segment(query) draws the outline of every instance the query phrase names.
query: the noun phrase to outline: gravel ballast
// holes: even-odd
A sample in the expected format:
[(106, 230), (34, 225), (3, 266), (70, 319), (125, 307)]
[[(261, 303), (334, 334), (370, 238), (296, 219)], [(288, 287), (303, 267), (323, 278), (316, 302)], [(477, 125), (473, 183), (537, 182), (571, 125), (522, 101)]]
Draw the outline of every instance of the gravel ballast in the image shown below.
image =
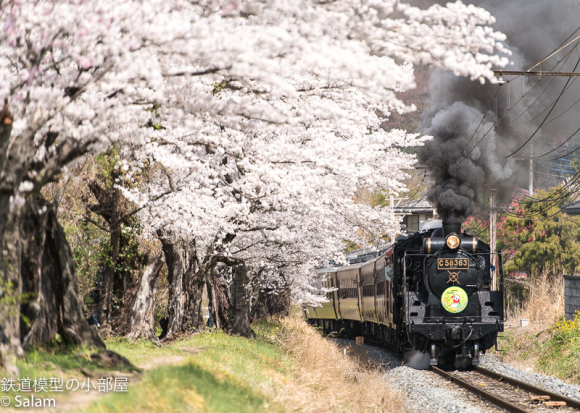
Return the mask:
[(568, 384), (556, 378), (537, 373), (534, 373), (518, 369), (506, 363), (500, 362), (494, 357), (490, 355), (485, 355), (481, 367), (493, 371), (547, 390), (556, 393), (560, 394), (573, 399), (580, 400), (580, 386)]
[[(504, 412), (469, 392), (449, 382), (433, 372), (402, 366), (403, 361), (400, 355), (385, 348), (374, 345), (364, 345), (363, 350), (367, 352), (369, 358), (386, 371), (385, 378), (393, 383), (395, 389), (407, 396), (406, 412), (432, 413), (447, 412), (451, 413), (460, 412), (472, 413), (483, 412)], [(352, 340), (346, 339), (332, 339), (339, 347), (356, 350), (356, 346)]]
[(468, 413), (485, 412), (498, 412), (503, 410), (496, 409), (475, 396), (445, 380), (434, 373), (422, 370), (416, 370), (412, 368), (404, 366), (395, 368), (387, 372), (385, 377), (393, 382), (397, 390), (405, 394), (407, 398), (407, 411), (412, 412), (464, 412)]
[[(430, 371), (413, 369), (402, 365), (403, 360), (398, 354), (382, 347), (371, 345), (364, 345), (363, 349), (367, 352), (368, 358), (373, 360), (385, 370), (385, 378), (393, 383), (394, 388), (404, 394), (407, 398), (407, 411), (425, 413), (461, 412), (472, 413), (479, 412), (492, 413), (505, 411)], [(501, 362), (491, 355), (484, 355), (480, 366), (487, 369), (553, 392), (575, 399), (580, 400), (580, 386), (568, 384), (558, 379), (553, 377), (518, 369), (506, 363)], [(352, 340), (344, 339), (334, 339), (341, 348), (356, 347)]]

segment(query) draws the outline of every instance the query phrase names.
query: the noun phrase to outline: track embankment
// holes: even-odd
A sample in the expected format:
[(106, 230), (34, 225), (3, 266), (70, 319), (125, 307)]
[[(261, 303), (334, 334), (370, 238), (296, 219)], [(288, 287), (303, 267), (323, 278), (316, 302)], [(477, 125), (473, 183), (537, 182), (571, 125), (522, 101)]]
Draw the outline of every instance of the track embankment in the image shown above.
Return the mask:
[[(503, 407), (460, 385), (456, 382), (433, 371), (417, 370), (404, 366), (403, 360), (399, 355), (379, 346), (369, 344), (359, 347), (352, 340), (342, 339), (333, 339), (342, 348), (346, 348), (350, 355), (358, 358), (363, 364), (374, 364), (385, 371), (385, 379), (391, 381), (395, 387), (406, 396), (406, 411), (411, 412), (465, 412), (469, 413), (484, 412), (526, 411), (541, 412), (569, 412), (580, 411), (580, 386), (567, 384), (556, 378), (519, 369), (508, 364), (499, 362), (494, 356), (484, 356), (480, 371), (448, 372), (454, 377), (470, 384), (474, 387), (506, 400), (507, 404)], [(566, 406), (551, 406), (562, 401), (566, 402)]]
[(549, 412), (555, 409), (559, 412), (580, 412), (580, 401), (534, 386), (522, 381), (479, 367), (471, 371), (461, 371), (447, 372), (432, 366), (431, 370), (444, 378), (510, 412), (523, 413), (532, 411), (537, 412)]

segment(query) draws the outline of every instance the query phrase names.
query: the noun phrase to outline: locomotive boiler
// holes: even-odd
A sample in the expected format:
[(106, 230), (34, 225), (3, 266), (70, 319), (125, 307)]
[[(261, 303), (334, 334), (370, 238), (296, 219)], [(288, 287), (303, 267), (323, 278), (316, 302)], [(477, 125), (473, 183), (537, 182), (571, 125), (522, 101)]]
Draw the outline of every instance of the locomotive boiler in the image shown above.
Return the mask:
[[(444, 222), (441, 227), (399, 238), (393, 245), (365, 262), (341, 267), (316, 270), (322, 286), (328, 288), (327, 301), (320, 307), (307, 307), (304, 312), (310, 322), (319, 326), (328, 333), (333, 331), (342, 336), (362, 336), (381, 343), (416, 360), (423, 360), (425, 365), (462, 368), (478, 364), (480, 355), (496, 344), (498, 333), (504, 329), (504, 308), (503, 277), (501, 253), (497, 253), (497, 269), (493, 265), (489, 246), (477, 238), (461, 232), (461, 222)], [(491, 282), (497, 277), (496, 286)]]

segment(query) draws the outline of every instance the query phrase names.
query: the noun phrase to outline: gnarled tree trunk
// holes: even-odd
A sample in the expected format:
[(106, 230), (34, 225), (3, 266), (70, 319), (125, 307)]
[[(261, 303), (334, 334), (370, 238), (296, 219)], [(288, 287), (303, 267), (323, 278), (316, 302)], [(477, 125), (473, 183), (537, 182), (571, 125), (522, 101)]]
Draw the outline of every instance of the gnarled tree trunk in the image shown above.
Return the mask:
[[(18, 136), (12, 136), (12, 117), (6, 104), (0, 115), (0, 274), (3, 282), (12, 284), (12, 292), (17, 300), (27, 298), (33, 300), (7, 313), (0, 307), (0, 322), (10, 343), (10, 351), (17, 355), (23, 354), (22, 343), (42, 343), (52, 339), (59, 333), (68, 343), (92, 345), (98, 347), (105, 347), (95, 330), (90, 327), (83, 314), (82, 303), (79, 296), (71, 251), (63, 231), (57, 220), (55, 211), (40, 196), (41, 188), (55, 178), (67, 163), (86, 152), (91, 140), (81, 142), (74, 139), (64, 139), (56, 146), (57, 133), (48, 132), (41, 140), (47, 150), (55, 149), (54, 156), (40, 160), (33, 158), (38, 148), (33, 141), (47, 118), (42, 116), (22, 130)], [(21, 192), (21, 185), (25, 179), (33, 186), (31, 192)], [(30, 325), (21, 322), (20, 310), (29, 316)]]
[(202, 331), (205, 327), (201, 310), (203, 289), (206, 279), (206, 274), (203, 266), (199, 266), (195, 254), (195, 247), (192, 242), (176, 240), (160, 236), (168, 270), (169, 297), (168, 312), (168, 323), (166, 339), (171, 340), (176, 338), (183, 334)]
[(131, 339), (145, 338), (151, 340), (157, 340), (154, 329), (154, 321), (155, 301), (160, 272), (164, 264), (162, 253), (151, 258), (148, 256), (146, 262), (139, 272), (135, 274), (126, 293), (124, 306), (120, 324), (118, 328), (119, 333)]
[[(3, 284), (4, 294), (10, 294), (18, 301), (22, 299), (23, 291), (23, 281), (20, 274), (22, 258), (21, 260), (22, 243), (20, 229), (25, 206), (12, 205), (12, 210), (5, 223), (2, 242), (2, 256), (0, 256), (0, 266)], [(21, 322), (18, 304), (12, 304), (0, 309), (0, 327), (4, 332), (8, 340), (9, 350), (18, 356), (24, 355), (21, 339)]]
[(263, 288), (259, 290), (256, 298), (252, 307), (252, 316), (253, 320), (258, 320), (270, 318), (277, 316), (288, 316), (290, 307), (290, 297), (291, 299), (290, 288), (287, 286), (281, 286), (278, 288)]
[[(108, 335), (112, 333), (111, 317), (112, 315), (112, 300), (114, 292), (115, 276), (115, 271), (120, 252), (121, 232), (121, 193), (119, 189), (114, 187), (109, 190), (103, 189), (98, 183), (93, 181), (89, 185), (90, 190), (96, 198), (99, 203), (89, 206), (89, 210), (100, 215), (109, 223), (109, 227), (111, 248), (111, 259), (103, 272), (103, 276), (99, 286), (100, 294), (100, 301), (98, 307), (98, 318), (101, 325), (101, 334)], [(119, 175), (114, 173), (113, 180)]]
[[(0, 114), (0, 249), (0, 276), (3, 282), (5, 291), (11, 285), (11, 294), (18, 296), (22, 293), (22, 283), (20, 277), (20, 253), (21, 249), (20, 234), (20, 225), (22, 220), (23, 208), (16, 199), (15, 195), (24, 176), (28, 169), (28, 164), (26, 160), (32, 158), (34, 154), (33, 137), (32, 131), (24, 134), (24, 138), (16, 141), (11, 139), (13, 118), (6, 104)], [(16, 310), (12, 308), (0, 308), (0, 325), (9, 341), (9, 350), (19, 356), (24, 355), (20, 340), (20, 318)]]
[(229, 318), (228, 313), (230, 305), (230, 288), (227, 281), (223, 276), (219, 276), (215, 271), (211, 271), (208, 277), (207, 288), (212, 314), (214, 318), (217, 329), (227, 329), (229, 325)]
[(30, 320), (30, 326), (22, 326), (22, 342), (25, 346), (47, 342), (54, 339), (58, 333), (67, 343), (77, 345), (88, 345), (104, 348), (105, 346), (94, 328), (90, 327), (84, 316), (83, 305), (79, 295), (72, 254), (63, 230), (58, 222), (53, 206), (48, 204), (42, 199), (38, 199), (27, 212), (22, 229), (22, 238), (25, 246), (22, 250), (22, 262), (21, 273), (24, 286), (23, 292), (28, 293), (34, 298), (22, 306), (22, 311)]
[(247, 268), (243, 263), (233, 266), (232, 295), (232, 302), (229, 308), (230, 322), (228, 334), (246, 337), (255, 337), (256, 335), (250, 327), (250, 300), (248, 288), (250, 280), (248, 274)]

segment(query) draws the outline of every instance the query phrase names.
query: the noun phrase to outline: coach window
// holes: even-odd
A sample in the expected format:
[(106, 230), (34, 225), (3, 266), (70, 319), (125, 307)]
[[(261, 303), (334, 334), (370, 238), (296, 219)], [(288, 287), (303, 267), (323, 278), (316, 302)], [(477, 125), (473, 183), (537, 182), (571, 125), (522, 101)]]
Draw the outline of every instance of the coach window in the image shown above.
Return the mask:
[(392, 264), (390, 264), (385, 266), (385, 277), (386, 281), (392, 281), (393, 272), (393, 268)]
[(377, 283), (377, 296), (381, 296), (385, 295), (385, 281), (379, 281), (381, 282)]

